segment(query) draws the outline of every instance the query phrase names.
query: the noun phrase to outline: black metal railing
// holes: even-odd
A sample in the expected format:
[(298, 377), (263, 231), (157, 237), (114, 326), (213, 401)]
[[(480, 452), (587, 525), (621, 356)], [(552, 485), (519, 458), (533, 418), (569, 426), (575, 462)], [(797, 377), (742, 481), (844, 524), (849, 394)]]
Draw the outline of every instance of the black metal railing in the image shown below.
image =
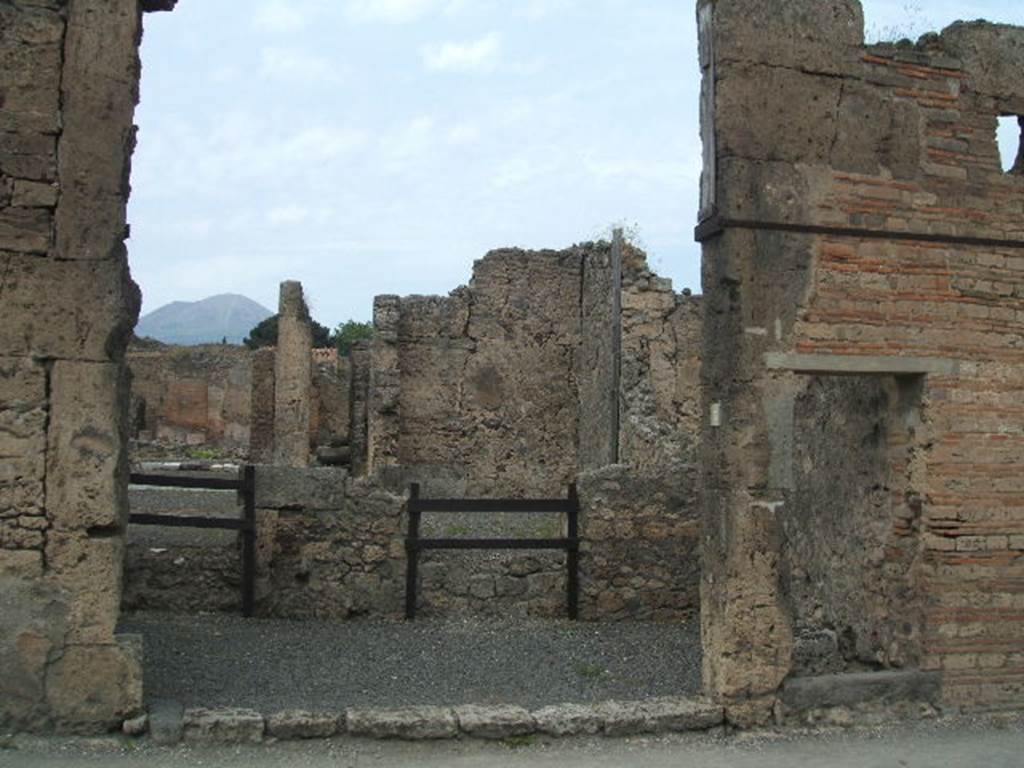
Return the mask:
[(155, 487), (236, 491), (242, 502), (242, 518), (233, 518), (156, 514), (130, 514), (129, 523), (136, 525), (234, 530), (242, 533), (242, 612), (245, 617), (251, 617), (254, 610), (255, 582), (255, 468), (249, 464), (240, 468), (237, 478), (216, 477), (177, 476), (158, 474), (131, 473), (130, 484)]
[[(566, 499), (420, 499), (420, 485), (415, 483), (410, 486), (410, 495), (407, 503), (408, 531), (406, 542), (407, 561), (405, 614), (407, 619), (415, 619), (419, 554), (425, 550), (561, 550), (566, 552), (567, 576), (566, 588), (569, 619), (578, 619), (579, 591), (579, 536), (578, 527), (579, 503), (576, 485), (570, 485)], [(567, 536), (563, 538), (420, 538), (421, 515), (426, 512), (433, 513), (565, 513), (568, 518)]]

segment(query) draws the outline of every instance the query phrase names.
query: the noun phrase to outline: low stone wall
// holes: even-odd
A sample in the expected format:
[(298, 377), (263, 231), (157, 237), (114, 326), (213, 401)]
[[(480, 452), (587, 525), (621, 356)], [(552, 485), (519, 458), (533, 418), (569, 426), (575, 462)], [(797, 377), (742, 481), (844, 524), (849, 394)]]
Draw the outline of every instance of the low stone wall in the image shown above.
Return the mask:
[[(404, 609), (406, 558), (404, 542), (406, 533), (405, 499), (371, 479), (351, 478), (345, 470), (333, 468), (296, 469), (261, 465), (257, 470), (257, 611), (260, 616), (282, 618), (402, 617)], [(636, 476), (627, 466), (615, 466), (581, 475), (581, 619), (674, 620), (691, 616), (698, 608), (699, 568), (697, 532), (685, 474), (670, 485), (656, 478)], [(566, 614), (566, 566), (564, 552), (425, 552), (420, 560), (419, 614), (425, 616), (489, 615), (561, 617)], [(184, 534), (176, 529), (132, 528), (129, 535), (124, 609), (152, 608), (179, 612), (239, 610), (241, 558), (236, 534), (202, 531)], [(432, 537), (498, 537), (551, 538), (565, 535), (565, 515), (457, 515), (425, 514), (421, 534)], [(133, 505), (147, 505), (145, 510), (172, 512), (166, 499), (133, 491)], [(194, 491), (183, 499), (195, 513), (210, 514)], [(219, 508), (215, 515), (234, 514)]]
[(585, 618), (659, 620), (676, 620), (689, 618), (698, 613), (700, 605), (699, 591), (701, 572), (699, 510), (695, 491), (695, 474), (688, 466), (668, 475), (643, 475), (624, 465), (614, 465), (580, 475), (578, 483), (581, 502), (581, 615)]

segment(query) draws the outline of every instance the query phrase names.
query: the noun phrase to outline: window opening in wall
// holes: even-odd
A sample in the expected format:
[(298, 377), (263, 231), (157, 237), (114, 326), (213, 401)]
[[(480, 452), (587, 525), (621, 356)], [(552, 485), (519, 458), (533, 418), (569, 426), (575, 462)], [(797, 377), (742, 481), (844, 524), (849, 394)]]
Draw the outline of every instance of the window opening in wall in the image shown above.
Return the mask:
[(1014, 115), (1000, 116), (997, 132), (997, 138), (1001, 159), (1001, 164), (1004, 172), (1024, 175), (1024, 116)]

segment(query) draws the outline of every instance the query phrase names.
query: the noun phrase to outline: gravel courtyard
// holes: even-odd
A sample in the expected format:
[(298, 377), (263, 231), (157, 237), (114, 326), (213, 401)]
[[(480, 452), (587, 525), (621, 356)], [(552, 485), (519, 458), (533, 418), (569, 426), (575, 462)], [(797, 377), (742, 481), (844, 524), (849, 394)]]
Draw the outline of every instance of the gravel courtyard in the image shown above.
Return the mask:
[(174, 699), (187, 706), (236, 706), (270, 712), (292, 708), (336, 710), (348, 707), (400, 707), (409, 705), (508, 704), (537, 707), (549, 704), (698, 694), (700, 690), (701, 651), (698, 620), (685, 624), (595, 623), (543, 620), (418, 620), (414, 622), (249, 620), (229, 615), (187, 616), (142, 612), (124, 617), (120, 631), (138, 633), (144, 637), (144, 680), (146, 700)]

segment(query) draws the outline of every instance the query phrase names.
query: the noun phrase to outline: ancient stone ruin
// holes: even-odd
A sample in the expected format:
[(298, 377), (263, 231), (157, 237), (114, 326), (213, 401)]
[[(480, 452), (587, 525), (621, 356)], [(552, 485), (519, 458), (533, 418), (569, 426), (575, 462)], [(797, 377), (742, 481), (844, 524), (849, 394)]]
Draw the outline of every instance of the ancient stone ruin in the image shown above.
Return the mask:
[[(273, 616), (317, 593), (307, 613), (393, 611), (404, 562), (397, 550), (406, 484), (419, 478), (446, 493), (551, 493), (576, 480), (584, 509), (586, 611), (607, 616), (679, 615), (698, 598), (693, 552), (700, 551), (699, 600), (706, 694), (739, 726), (841, 701), (868, 690), (968, 710), (1021, 706), (1024, 543), (1021, 300), (1024, 283), (1024, 175), (1001, 167), (994, 136), (998, 116), (1024, 115), (1024, 30), (981, 22), (956, 24), (911, 46), (864, 45), (862, 9), (856, 0), (698, 0), (704, 166), (697, 238), (703, 243), (704, 296), (679, 297), (626, 248), (619, 282), (611, 249), (601, 245), (538, 253), (499, 250), (478, 263), (470, 285), (445, 297), (378, 298), (373, 343), (355, 351), (328, 398), (315, 407), (302, 291), (285, 284), (279, 350), (250, 359), (249, 448), (269, 462), (259, 489), (262, 609)], [(180, 434), (228, 427), (226, 402), (206, 384), (145, 395), (146, 413), (132, 415), (125, 352), (140, 304), (123, 245), (142, 11), (170, 8), (174, 2), (15, 0), (0, 3), (0, 507), (0, 727), (94, 732), (117, 726), (143, 706), (139, 643), (115, 632), (123, 593), (130, 431), (176, 398), (206, 399), (208, 418)], [(549, 565), (516, 576), (510, 565), (471, 575), (455, 610), (503, 600), (540, 612)], [(622, 559), (646, 552), (664, 576), (633, 584), (621, 574)], [(450, 573), (425, 569), (425, 601), (451, 594)], [(323, 444), (347, 451), (347, 468), (308, 466)], [(348, 419), (324, 443), (319, 425), (348, 410)], [(498, 585), (539, 575), (531, 584), (498, 594)], [(351, 562), (328, 555), (343, 540)], [(534, 407), (526, 419), (508, 405)]]

